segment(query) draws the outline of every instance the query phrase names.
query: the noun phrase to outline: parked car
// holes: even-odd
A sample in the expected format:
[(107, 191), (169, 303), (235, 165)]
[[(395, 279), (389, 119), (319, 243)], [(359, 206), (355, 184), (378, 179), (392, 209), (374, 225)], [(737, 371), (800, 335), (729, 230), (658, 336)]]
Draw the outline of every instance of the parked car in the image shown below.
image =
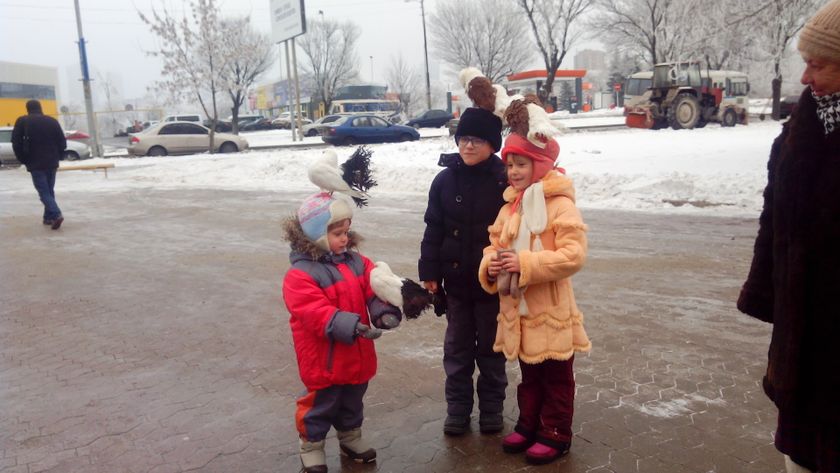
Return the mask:
[[(5, 165), (21, 165), (14, 153), (11, 141), (13, 127), (0, 127), (0, 164)], [(63, 160), (68, 160), (91, 159), (91, 150), (86, 144), (76, 141), (68, 140), (66, 148), (61, 158)]]
[[(189, 154), (207, 151), (209, 144), (209, 128), (190, 122), (163, 122), (141, 133), (130, 135), (130, 144), (127, 149), (128, 153), (132, 155), (164, 156), (172, 154)], [(243, 138), (235, 135), (224, 133), (216, 133), (214, 139), (214, 150), (223, 153), (229, 153), (247, 150), (248, 142)]]
[[(291, 113), (289, 112), (282, 112), (279, 116), (272, 120), (272, 124), (279, 128), (286, 129), (290, 129), (291, 125), (290, 121)], [(311, 120), (305, 117), (301, 116), (300, 119), (302, 127), (304, 125), (312, 124)], [(295, 115), (293, 120), (297, 121), (297, 115)]]
[(197, 123), (201, 123), (202, 121), (200, 115), (196, 114), (177, 114), (175, 115), (171, 115), (164, 117), (163, 122), (182, 121), (192, 122)]
[(404, 123), (407, 126), (411, 126), (415, 128), (427, 127), (438, 128), (446, 124), (449, 120), (453, 119), (453, 115), (445, 110), (428, 110)]
[(331, 115), (326, 115), (318, 119), (315, 122), (302, 126), (302, 132), (304, 136), (312, 137), (317, 136), (329, 125), (341, 118), (347, 116), (346, 114), (335, 114)]
[[(231, 122), (223, 119), (218, 119), (216, 123), (215, 130), (217, 132), (228, 132), (232, 131), (232, 127)], [(206, 128), (211, 129), (212, 127), (212, 120), (206, 120), (202, 123)]]
[(260, 118), (255, 120), (249, 121), (243, 124), (241, 122), (239, 126), (239, 131), (250, 131), (269, 130), (278, 128), (267, 118)]
[(780, 119), (786, 119), (790, 115), (797, 105), (799, 101), (800, 97), (799, 95), (793, 95), (789, 96), (785, 96), (780, 99)]
[(380, 117), (368, 114), (358, 114), (344, 117), (327, 126), (322, 135), (322, 140), (328, 143), (336, 145), (354, 145), (358, 143), (374, 143), (391, 142), (414, 141), (420, 138), (419, 132), (415, 128), (392, 124)]

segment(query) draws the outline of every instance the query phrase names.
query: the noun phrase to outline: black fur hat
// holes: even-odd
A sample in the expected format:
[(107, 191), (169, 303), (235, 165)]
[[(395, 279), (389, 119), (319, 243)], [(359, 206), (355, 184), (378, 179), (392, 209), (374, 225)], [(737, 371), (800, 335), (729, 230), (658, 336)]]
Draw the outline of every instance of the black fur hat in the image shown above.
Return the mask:
[(481, 108), (471, 107), (465, 110), (461, 115), (454, 137), (457, 145), (460, 136), (474, 136), (488, 141), (496, 153), (502, 148), (502, 139), (501, 135), (502, 127), (502, 123), (500, 119), (491, 112)]

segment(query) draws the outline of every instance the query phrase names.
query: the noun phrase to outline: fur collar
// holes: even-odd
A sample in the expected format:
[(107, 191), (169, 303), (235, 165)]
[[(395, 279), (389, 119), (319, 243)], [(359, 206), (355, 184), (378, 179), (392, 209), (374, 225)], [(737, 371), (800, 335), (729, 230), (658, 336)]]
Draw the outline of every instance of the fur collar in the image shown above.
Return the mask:
[[(284, 239), (289, 242), (293, 251), (304, 255), (311, 258), (314, 262), (323, 258), (327, 253), (306, 237), (300, 224), (296, 216), (292, 215), (283, 221)], [(349, 235), (348, 251), (357, 250), (359, 245), (363, 239), (360, 235), (350, 230)]]
[[(572, 180), (564, 175), (555, 170), (551, 170), (541, 180), (543, 187), (544, 194), (546, 198), (561, 196), (569, 198), (575, 203), (575, 192)], [(505, 202), (511, 202), (515, 201), (520, 192), (516, 190), (513, 186), (508, 186), (505, 190), (503, 195)]]

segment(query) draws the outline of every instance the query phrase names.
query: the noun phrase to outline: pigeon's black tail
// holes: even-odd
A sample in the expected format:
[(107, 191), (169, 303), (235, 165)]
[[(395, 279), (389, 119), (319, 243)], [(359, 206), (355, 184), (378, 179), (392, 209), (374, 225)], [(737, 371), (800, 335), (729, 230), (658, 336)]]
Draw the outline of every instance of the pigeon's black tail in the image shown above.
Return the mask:
[(413, 319), (419, 317), (422, 312), (432, 305), (432, 294), (413, 280), (408, 279), (404, 279), (401, 291), (403, 299), (403, 312), (407, 319)]

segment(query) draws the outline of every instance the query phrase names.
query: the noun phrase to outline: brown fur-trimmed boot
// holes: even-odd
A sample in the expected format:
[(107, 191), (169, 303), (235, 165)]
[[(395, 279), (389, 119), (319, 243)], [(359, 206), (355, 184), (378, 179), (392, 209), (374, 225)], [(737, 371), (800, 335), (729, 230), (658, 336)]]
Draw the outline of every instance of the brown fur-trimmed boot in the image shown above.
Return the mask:
[(324, 448), (325, 444), (324, 440), (313, 442), (307, 441), (300, 439), (299, 453), (303, 468), (304, 473), (327, 473), (328, 469), (326, 463), (326, 458)]
[(362, 437), (361, 429), (358, 428), (346, 431), (337, 431), (337, 437), (339, 441), (339, 445), (342, 452), (357, 463), (370, 463), (376, 461), (376, 452)]

